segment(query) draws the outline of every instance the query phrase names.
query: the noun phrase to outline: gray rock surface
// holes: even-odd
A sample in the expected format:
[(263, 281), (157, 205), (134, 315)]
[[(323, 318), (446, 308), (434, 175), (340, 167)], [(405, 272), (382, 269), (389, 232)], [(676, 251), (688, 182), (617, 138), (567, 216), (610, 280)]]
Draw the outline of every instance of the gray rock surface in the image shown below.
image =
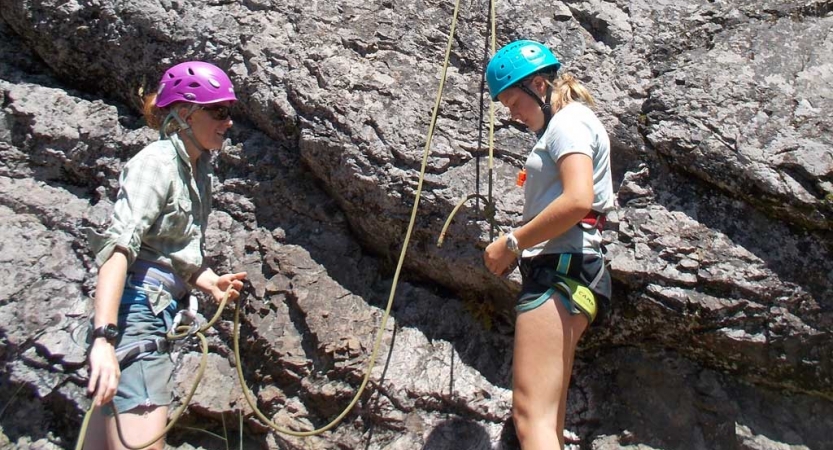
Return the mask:
[[(208, 239), (209, 258), (219, 271), (246, 270), (253, 284), (241, 323), (241, 356), (245, 377), (265, 414), (281, 426), (307, 428), (326, 424), (348, 404), (366, 371), (412, 206), (454, 4), (431, 1), (225, 1), (0, 0), (0, 362), (0, 446), (15, 448), (72, 448), (86, 407), (83, 335), (96, 275), (82, 230), (106, 225), (122, 164), (156, 136), (140, 121), (138, 92), (153, 88), (163, 68), (184, 59), (207, 59), (229, 70), (240, 96), (229, 147), (214, 157), (218, 183)], [(497, 3), (499, 44), (521, 37), (543, 40), (594, 93), (614, 147), (613, 165), (619, 207), (605, 233), (615, 282), (613, 310), (582, 342), (571, 389), (567, 428), (573, 449), (831, 449), (833, 421), (833, 264), (832, 260), (833, 152), (830, 111), (833, 94), (833, 4), (829, 1), (563, 1), (552, 4), (525, 1)], [(517, 449), (511, 422), (511, 300), (518, 278), (494, 279), (482, 266), (481, 253), (491, 234), (483, 203), (468, 202), (455, 219), (441, 249), (435, 244), (445, 219), (459, 199), (488, 192), (488, 98), (481, 91), (488, 39), (488, 2), (462, 4), (416, 226), (379, 357), (366, 393), (340, 426), (318, 437), (296, 438), (270, 432), (245, 404), (233, 365), (231, 310), (209, 334), (209, 368), (188, 412), (168, 439), (172, 448), (222, 448)], [(519, 222), (522, 197), (513, 180), (532, 139), (499, 109), (495, 124), (494, 221), (503, 231)], [(200, 355), (196, 342), (177, 349), (177, 402), (193, 382)]]

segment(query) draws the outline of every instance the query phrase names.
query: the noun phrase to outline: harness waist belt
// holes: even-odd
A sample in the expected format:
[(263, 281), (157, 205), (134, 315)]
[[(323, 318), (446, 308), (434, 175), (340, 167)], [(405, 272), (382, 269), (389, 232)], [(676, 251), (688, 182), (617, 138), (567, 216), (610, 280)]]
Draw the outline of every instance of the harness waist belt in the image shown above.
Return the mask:
[(606, 221), (606, 215), (592, 210), (578, 223), (582, 228), (589, 229), (595, 228), (599, 230), (599, 231), (603, 231)]
[(165, 338), (155, 338), (151, 339), (146, 339), (134, 342), (120, 347), (116, 349), (115, 353), (120, 366), (120, 368), (136, 360), (141, 359), (150, 354), (155, 352), (164, 353), (169, 350), (169, 341)]
[(148, 284), (149, 285), (163, 288), (170, 293), (173, 300), (180, 300), (188, 294), (189, 290), (188, 285), (168, 267), (143, 260), (137, 259), (128, 271), (128, 275), (134, 285)]
[(606, 272), (603, 257), (598, 255), (561, 253), (540, 255), (521, 262), (520, 269), (525, 280), (530, 279), (541, 285), (549, 288), (546, 292), (539, 296), (537, 301), (533, 302), (539, 304), (552, 296), (556, 292), (562, 292), (561, 300), (572, 314), (584, 313), (588, 317), (590, 324), (594, 321), (598, 312), (598, 299), (610, 299), (610, 290), (609, 277), (605, 278)]

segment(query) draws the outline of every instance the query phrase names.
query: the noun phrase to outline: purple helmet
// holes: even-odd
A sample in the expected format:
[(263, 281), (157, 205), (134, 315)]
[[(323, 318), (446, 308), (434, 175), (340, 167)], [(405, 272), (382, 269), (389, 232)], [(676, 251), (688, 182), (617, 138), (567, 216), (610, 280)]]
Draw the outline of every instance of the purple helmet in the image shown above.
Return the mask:
[(226, 101), (237, 101), (231, 81), (225, 72), (213, 64), (199, 61), (190, 61), (178, 64), (168, 69), (163, 75), (159, 85), (156, 101), (156, 107), (163, 108), (177, 101), (199, 104), (208, 104)]

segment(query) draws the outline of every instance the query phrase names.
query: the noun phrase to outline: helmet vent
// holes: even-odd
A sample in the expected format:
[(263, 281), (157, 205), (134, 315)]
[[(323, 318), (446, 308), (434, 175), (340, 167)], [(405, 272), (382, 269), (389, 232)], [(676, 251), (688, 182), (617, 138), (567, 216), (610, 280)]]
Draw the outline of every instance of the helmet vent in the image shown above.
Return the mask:
[(193, 82), (189, 84), (188, 87), (192, 88), (196, 88), (200, 87), (200, 84), (197, 82)]
[(192, 75), (196, 75), (195, 74), (192, 68), (189, 67), (187, 70), (189, 75), (194, 76)]
[(180, 79), (178, 79), (174, 81), (174, 87), (176, 87), (183, 81)]
[(209, 78), (208, 80), (212, 87), (213, 86), (215, 88), (220, 88), (220, 83), (216, 80), (212, 78)]
[(558, 59), (549, 49), (539, 42), (524, 40), (517, 40), (505, 46), (495, 53), (486, 67), (485, 76), (492, 100), (496, 101), (499, 94), (530, 76), (545, 71), (557, 71), (560, 66)]

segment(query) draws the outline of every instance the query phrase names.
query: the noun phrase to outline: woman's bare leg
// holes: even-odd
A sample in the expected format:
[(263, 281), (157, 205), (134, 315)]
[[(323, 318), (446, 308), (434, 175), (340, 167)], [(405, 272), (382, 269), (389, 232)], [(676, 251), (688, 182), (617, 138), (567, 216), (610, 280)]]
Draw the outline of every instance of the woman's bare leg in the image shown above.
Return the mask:
[(513, 369), (513, 416), (521, 445), (524, 450), (551, 449), (556, 441), (561, 449), (564, 445), (563, 431), (566, 413), (566, 400), (572, 368), (573, 357), (577, 343), (589, 323), (584, 315), (571, 315), (556, 295), (536, 309), (518, 314), (516, 322)]
[(108, 450), (105, 420), (106, 420), (106, 417), (102, 412), (100, 407), (96, 407), (91, 416), (84, 439), (84, 450)]
[[(168, 406), (157, 406), (145, 407), (141, 406), (124, 413), (119, 413), (119, 421), (125, 442), (132, 446), (140, 445), (161, 434), (167, 424)], [(109, 445), (109, 450), (129, 450), (121, 444), (118, 434), (114, 417), (107, 417), (107, 433)], [(144, 449), (153, 450), (164, 450), (164, 437)]]

